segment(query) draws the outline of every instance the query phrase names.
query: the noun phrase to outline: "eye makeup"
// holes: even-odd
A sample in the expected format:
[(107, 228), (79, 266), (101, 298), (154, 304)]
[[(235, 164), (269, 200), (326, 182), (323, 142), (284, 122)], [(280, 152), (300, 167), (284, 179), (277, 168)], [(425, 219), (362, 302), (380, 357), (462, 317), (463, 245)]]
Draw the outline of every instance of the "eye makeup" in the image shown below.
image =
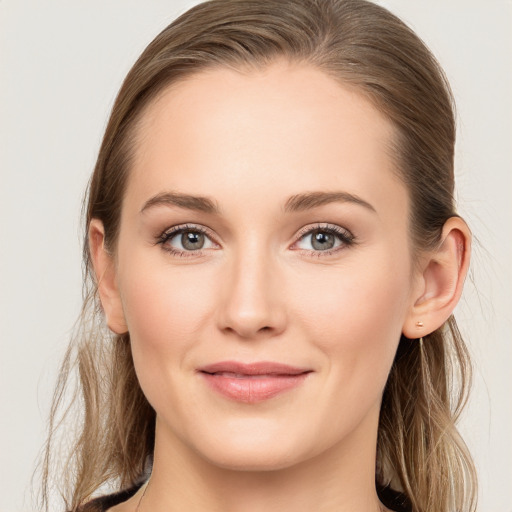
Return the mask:
[[(161, 245), (162, 249), (177, 257), (201, 257), (204, 253), (203, 249), (219, 248), (217, 243), (212, 241), (213, 235), (209, 229), (201, 225), (188, 223), (174, 226), (167, 229), (158, 236), (156, 243)], [(177, 248), (170, 243), (177, 237), (182, 248)], [(215, 247), (204, 247), (206, 241)], [(201, 243), (201, 247), (195, 248), (189, 246)]]
[[(353, 234), (345, 228), (334, 224), (318, 223), (303, 227), (296, 235), (296, 240), (289, 249), (299, 251), (303, 255), (313, 255), (317, 257), (329, 256), (354, 244), (356, 239)], [(217, 249), (221, 246), (215, 241), (215, 237), (209, 229), (201, 225), (188, 223), (170, 227), (158, 236), (155, 245), (161, 245), (162, 249), (177, 257), (203, 257), (206, 250)], [(311, 249), (307, 249), (298, 246), (306, 241), (309, 236)]]
[[(313, 255), (318, 258), (332, 255), (354, 244), (355, 242), (355, 236), (348, 230), (338, 225), (326, 223), (306, 226), (300, 230), (297, 236), (298, 240), (292, 245), (292, 249), (300, 251), (304, 255)], [(324, 246), (318, 250), (305, 249), (302, 247), (293, 248), (306, 238), (310, 237), (310, 243), (313, 249), (317, 246)]]

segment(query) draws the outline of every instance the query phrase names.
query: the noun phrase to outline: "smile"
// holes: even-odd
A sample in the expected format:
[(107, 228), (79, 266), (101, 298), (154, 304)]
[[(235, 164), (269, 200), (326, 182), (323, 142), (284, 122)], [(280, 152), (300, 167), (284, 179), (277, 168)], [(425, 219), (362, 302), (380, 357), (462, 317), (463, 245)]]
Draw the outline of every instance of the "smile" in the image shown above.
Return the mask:
[(313, 370), (270, 362), (260, 362), (247, 364), (231, 361), (225, 361), (200, 368), (199, 373), (212, 390), (232, 400), (245, 403), (256, 403), (270, 399), (282, 393), (293, 389), (303, 383), (307, 376)]

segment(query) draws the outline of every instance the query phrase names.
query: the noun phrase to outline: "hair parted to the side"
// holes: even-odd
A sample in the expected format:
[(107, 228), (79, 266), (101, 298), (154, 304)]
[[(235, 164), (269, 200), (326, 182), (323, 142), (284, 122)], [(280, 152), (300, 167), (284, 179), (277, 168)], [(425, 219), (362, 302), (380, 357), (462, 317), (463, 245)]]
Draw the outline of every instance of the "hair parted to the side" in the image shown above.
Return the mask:
[[(445, 220), (456, 215), (453, 196), (455, 124), (452, 96), (441, 68), (421, 40), (400, 20), (383, 8), (363, 0), (211, 0), (193, 7), (167, 27), (148, 46), (127, 75), (113, 107), (87, 194), (84, 248), (84, 307), (75, 335), (65, 357), (51, 411), (50, 432), (43, 463), (42, 506), (48, 510), (48, 496), (54, 482), (50, 476), (55, 465), (55, 432), (66, 415), (77, 417), (77, 436), (72, 441), (64, 468), (59, 468), (58, 482), (68, 511), (75, 511), (107, 482), (122, 490), (144, 477), (151, 465), (154, 442), (155, 413), (146, 400), (137, 381), (131, 355), (129, 334), (113, 336), (105, 326), (90, 259), (87, 232), (90, 220), (98, 217), (104, 224), (107, 249), (115, 252), (121, 209), (135, 143), (136, 128), (146, 107), (163, 89), (202, 70), (216, 66), (230, 67), (241, 72), (266, 66), (278, 58), (314, 66), (340, 82), (355, 87), (395, 124), (396, 136), (393, 145), (398, 175), (408, 187), (411, 200), (410, 231), (414, 253), (437, 246)], [(454, 424), (467, 400), (471, 369), (468, 353), (452, 316), (444, 326), (419, 341), (401, 339), (383, 397), (378, 436), (376, 479), (378, 487), (390, 485), (406, 494), (415, 512), (472, 512), (476, 506), (476, 478), (472, 460)], [(76, 409), (63, 406), (70, 394), (66, 392), (76, 368), (79, 378), (73, 401)]]

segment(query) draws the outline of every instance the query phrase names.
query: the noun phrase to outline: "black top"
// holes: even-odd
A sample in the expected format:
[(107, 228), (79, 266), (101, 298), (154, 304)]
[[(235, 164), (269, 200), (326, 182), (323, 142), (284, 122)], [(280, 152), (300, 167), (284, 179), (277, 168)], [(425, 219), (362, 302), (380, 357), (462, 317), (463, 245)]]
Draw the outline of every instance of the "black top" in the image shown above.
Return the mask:
[[(143, 484), (143, 482), (126, 490), (94, 499), (80, 508), (80, 512), (105, 512), (110, 508), (127, 500), (134, 495)], [(412, 512), (412, 508), (410, 502), (406, 496), (388, 487), (380, 487), (378, 490), (378, 495), (382, 503), (388, 508), (396, 512)]]
[(143, 482), (130, 488), (119, 492), (96, 498), (79, 508), (79, 512), (106, 512), (110, 508), (127, 500), (135, 494), (143, 484)]

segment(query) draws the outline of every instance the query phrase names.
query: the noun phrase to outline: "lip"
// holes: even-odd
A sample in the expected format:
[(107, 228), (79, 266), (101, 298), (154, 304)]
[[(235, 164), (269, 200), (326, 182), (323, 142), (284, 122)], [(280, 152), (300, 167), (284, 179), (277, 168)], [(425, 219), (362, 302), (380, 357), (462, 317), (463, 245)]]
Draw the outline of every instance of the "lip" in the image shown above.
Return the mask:
[(232, 400), (245, 403), (256, 403), (270, 399), (280, 394), (293, 389), (303, 383), (307, 376), (312, 370), (308, 368), (302, 368), (274, 362), (266, 361), (247, 363), (243, 363), (235, 361), (223, 361), (199, 368), (198, 371), (211, 389)]

